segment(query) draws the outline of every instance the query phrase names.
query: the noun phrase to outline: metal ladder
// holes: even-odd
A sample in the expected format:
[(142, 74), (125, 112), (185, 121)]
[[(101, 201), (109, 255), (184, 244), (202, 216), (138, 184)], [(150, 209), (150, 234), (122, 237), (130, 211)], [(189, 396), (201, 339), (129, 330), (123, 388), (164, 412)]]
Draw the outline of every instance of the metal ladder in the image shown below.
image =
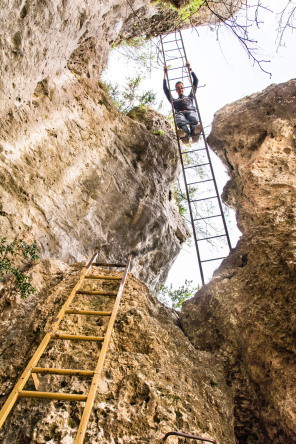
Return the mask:
[[(127, 264), (108, 264), (95, 262), (99, 253), (95, 253), (92, 257), (87, 265), (83, 270), (79, 280), (64, 304), (60, 310), (51, 327), (44, 337), (17, 383), (0, 411), (0, 429), (18, 398), (37, 398), (54, 400), (77, 401), (86, 402), (76, 438), (75, 444), (82, 444), (84, 440), (98, 385), (100, 381), (104, 362), (112, 332), (114, 323), (130, 266), (131, 257), (128, 258)], [(48, 344), (52, 340), (91, 341), (102, 343), (102, 347), (99, 356), (95, 370), (58, 369), (56, 368), (47, 368), (37, 367), (37, 364), (44, 352)], [(62, 375), (92, 377), (90, 388), (88, 394), (81, 395), (77, 394), (42, 392), (38, 391), (39, 380), (37, 374)], [(59, 326), (64, 317), (70, 315), (74, 315), (95, 316), (99, 317), (106, 316), (110, 317), (107, 329), (104, 337), (94, 336), (87, 336), (56, 333)], [(76, 295), (99, 295), (109, 297), (115, 297), (115, 300), (112, 311), (75, 310), (70, 307)], [(81, 289), (85, 279), (99, 280), (120, 281), (118, 292), (88, 291)], [(125, 268), (122, 277), (95, 275), (89, 273), (93, 266), (120, 268)], [(36, 391), (27, 391), (23, 389), (30, 376), (32, 376)]]
[(179, 153), (181, 162), (184, 182), (184, 189), (186, 196), (199, 267), (202, 284), (205, 285), (204, 264), (214, 261), (220, 261), (226, 257), (231, 249), (231, 243), (221, 202), (204, 130), (189, 68), (186, 66), (187, 58), (181, 31), (174, 32), (160, 37), (161, 51), (164, 65), (168, 67), (166, 78), (171, 97), (175, 91), (175, 81), (183, 82), (186, 96), (192, 89), (193, 93), (194, 103), (202, 130), (200, 140), (189, 147), (184, 145), (177, 133), (176, 117), (172, 100), (171, 102)]

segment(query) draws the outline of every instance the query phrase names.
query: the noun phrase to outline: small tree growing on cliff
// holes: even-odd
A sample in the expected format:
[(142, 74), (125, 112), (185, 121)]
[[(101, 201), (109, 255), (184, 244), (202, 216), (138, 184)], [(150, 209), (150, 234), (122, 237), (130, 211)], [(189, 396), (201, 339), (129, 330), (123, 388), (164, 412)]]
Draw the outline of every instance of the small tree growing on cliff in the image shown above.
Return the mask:
[(192, 285), (193, 281), (186, 279), (184, 284), (174, 291), (171, 283), (170, 286), (161, 285), (159, 294), (158, 295), (158, 299), (163, 303), (168, 306), (168, 305), (177, 310), (181, 309), (182, 304), (189, 298), (194, 296), (195, 292), (199, 290), (199, 286), (195, 287)]
[(33, 261), (39, 258), (37, 254), (38, 250), (36, 240), (30, 245), (23, 241), (15, 240), (8, 244), (5, 236), (0, 239), (0, 281), (4, 280), (4, 277), (11, 274), (14, 275), (16, 282), (16, 286), (22, 297), (25, 298), (36, 291), (30, 283), (31, 278), (23, 273), (20, 269), (13, 264), (17, 258), (29, 259)]
[(151, 90), (144, 91), (140, 91), (141, 77), (138, 75), (134, 77), (128, 77), (127, 82), (123, 89), (120, 89), (119, 84), (106, 83), (107, 89), (113, 101), (120, 111), (126, 114), (133, 108), (136, 106), (142, 106), (151, 105), (155, 104), (156, 100), (156, 93)]

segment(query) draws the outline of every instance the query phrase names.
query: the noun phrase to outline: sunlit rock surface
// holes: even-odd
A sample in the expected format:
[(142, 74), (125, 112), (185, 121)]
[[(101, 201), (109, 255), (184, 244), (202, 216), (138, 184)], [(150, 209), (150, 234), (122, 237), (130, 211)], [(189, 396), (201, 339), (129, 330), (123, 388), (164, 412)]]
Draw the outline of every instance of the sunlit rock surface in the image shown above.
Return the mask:
[[(178, 175), (178, 159), (175, 140), (166, 120), (150, 110), (136, 110), (129, 117), (119, 114), (99, 81), (111, 46), (133, 36), (156, 35), (175, 26), (178, 12), (164, 6), (164, 2), (99, 0), (82, 2), (21, 3), (1, 2), (0, 98), (1, 110), (0, 135), (0, 212), (1, 234), (11, 239), (38, 240), (43, 260), (29, 270), (38, 293), (23, 302), (14, 292), (12, 283), (6, 282), (0, 293), (1, 315), (0, 333), (1, 403), (10, 391), (63, 301), (77, 280), (82, 265), (69, 263), (83, 260), (97, 249), (101, 261), (125, 260), (129, 253), (134, 255), (132, 271), (153, 291), (160, 286), (188, 233), (171, 196), (172, 185)], [(93, 443), (157, 443), (168, 430), (180, 430), (215, 438), (218, 444), (239, 443), (296, 443), (295, 420), (295, 195), (295, 80), (227, 106), (216, 115), (209, 142), (229, 168), (231, 180), (224, 192), (225, 200), (238, 210), (238, 223), (244, 235), (238, 247), (224, 263), (212, 281), (185, 305), (182, 316), (183, 334), (175, 314), (163, 308), (140, 282), (131, 275), (116, 325), (86, 442)], [(21, 400), (9, 419), (0, 438), (5, 443), (73, 443), (83, 405)], [(51, 345), (41, 365), (92, 369), (99, 347), (55, 342)], [(41, 378), (40, 390), (85, 392), (88, 383), (71, 378), (70, 387), (65, 377)], [(61, 331), (88, 334), (103, 332), (107, 324), (71, 317), (61, 327)], [(196, 17), (197, 23), (213, 23), (218, 19), (204, 8)], [(229, 1), (226, 11), (230, 16), (240, 3)], [(85, 300), (86, 306), (94, 309), (94, 301)], [(208, 2), (218, 8), (225, 7), (219, 2)], [(179, 7), (187, 2), (171, 1)]]
[(224, 192), (225, 201), (237, 209), (238, 224), (244, 234), (237, 248), (222, 265), (211, 282), (196, 294), (195, 298), (185, 303), (182, 314), (182, 324), (186, 334), (197, 349), (212, 352), (223, 358), (228, 375), (228, 382), (234, 391), (235, 407), (234, 411), (236, 435), (239, 443), (296, 443), (296, 408), (295, 325), (296, 294), (295, 287), (296, 265), (296, 209), (295, 205), (296, 191), (296, 81), (292, 80), (284, 84), (270, 86), (262, 92), (240, 100), (221, 109), (215, 116), (209, 143), (226, 164), (231, 178)]
[[(164, 13), (172, 18), (165, 23), (168, 28), (173, 27), (177, 11), (160, 2), (139, 0), (77, 1), (71, 2), (2, 2), (0, 37), (0, 208), (1, 234), (10, 240), (16, 237), (28, 241), (37, 240), (42, 257), (55, 257), (68, 262), (82, 261), (96, 249), (100, 252), (100, 260), (123, 260), (131, 253), (135, 256), (133, 272), (153, 289), (158, 289), (188, 234), (176, 207), (170, 198), (172, 185), (178, 176), (178, 158), (175, 141), (164, 119), (157, 119), (166, 130), (163, 136), (153, 135), (153, 129), (119, 114), (100, 85), (99, 79), (113, 44), (138, 35), (140, 29), (142, 35), (162, 32), (154, 26), (152, 18), (159, 21)], [(226, 13), (231, 15), (240, 3), (231, 1)], [(208, 23), (212, 13), (206, 8), (204, 22), (198, 12), (199, 22)], [(147, 22), (147, 28), (139, 25), (139, 13)], [(187, 2), (175, 2), (175, 6), (182, 6)]]
[[(123, 295), (101, 381), (90, 420), (85, 443), (97, 444), (126, 443), (161, 443), (163, 437), (168, 431), (181, 430), (216, 439), (219, 443), (234, 444), (232, 389), (226, 385), (224, 370), (219, 361), (213, 354), (195, 349), (175, 323), (177, 318), (150, 294), (147, 287), (130, 274)], [(51, 324), (61, 305), (77, 281), (81, 270), (81, 265), (68, 265), (56, 260), (44, 260), (30, 269), (34, 285), (39, 293), (22, 302), (9, 285), (2, 292), (0, 302), (0, 333), (2, 338), (0, 348), (1, 361), (0, 366), (1, 405), (14, 384)], [(83, 411), (83, 403), (21, 399), (10, 414), (0, 433), (0, 441), (4, 444), (15, 444), (74, 443), (78, 425)], [(51, 341), (38, 365), (45, 367), (93, 370), (101, 347), (95, 343), (60, 341)], [(59, 333), (103, 336), (109, 318), (68, 315), (59, 327)], [(69, 393), (88, 393), (89, 380), (84, 378), (55, 376), (40, 376), (39, 391), (55, 391)], [(77, 295), (72, 308), (98, 310), (111, 310), (113, 305), (105, 297)], [(99, 289), (99, 282), (83, 284), (85, 289)], [(102, 284), (102, 290), (115, 291), (114, 284)], [(34, 390), (33, 381), (29, 380), (25, 389)], [(107, 273), (102, 269), (96, 268), (96, 273)], [(169, 442), (177, 442), (173, 437)]]
[[(136, 256), (133, 271), (153, 288), (158, 287), (164, 278), (182, 243), (188, 236), (184, 222), (170, 196), (170, 190), (178, 175), (178, 155), (175, 141), (171, 129), (162, 136), (155, 135), (143, 125), (119, 113), (106, 94), (100, 87), (69, 74), (61, 89), (54, 81), (41, 85), (33, 107), (27, 106), (13, 116), (2, 140), (1, 167), (1, 231), (10, 238), (16, 235), (20, 238), (37, 240), (43, 257), (53, 256), (68, 261), (82, 260), (97, 250), (101, 261), (126, 260), (128, 253)], [(162, 121), (165, 130), (168, 125), (164, 117), (158, 115), (158, 121)]]
[[(99, 77), (106, 63), (111, 45), (116, 41), (120, 42), (127, 38), (132, 38), (139, 35), (144, 37), (174, 30), (178, 19), (178, 11), (171, 6), (181, 7), (190, 1), (180, 1), (120, 0), (86, 0), (35, 2), (26, 1), (13, 3), (6, 0), (1, 2), (0, 55), (0, 91), (1, 119), (9, 112), (21, 108), (26, 104), (32, 104), (38, 83), (45, 80), (57, 79), (60, 89), (66, 80), (63, 76), (69, 72), (84, 75), (91, 79)], [(224, 17), (230, 17), (241, 6), (241, 0), (227, 0), (222, 5), (220, 1), (210, 1), (208, 7), (204, 7), (190, 19), (196, 25), (217, 22), (217, 13)], [(181, 28), (192, 26), (189, 20), (183, 20), (180, 24)]]

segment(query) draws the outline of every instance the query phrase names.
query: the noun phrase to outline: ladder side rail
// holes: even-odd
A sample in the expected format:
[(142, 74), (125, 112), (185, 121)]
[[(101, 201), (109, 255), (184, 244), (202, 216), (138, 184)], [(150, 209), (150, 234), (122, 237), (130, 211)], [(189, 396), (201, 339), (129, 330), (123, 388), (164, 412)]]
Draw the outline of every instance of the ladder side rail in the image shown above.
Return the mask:
[(98, 385), (100, 381), (103, 367), (114, 324), (115, 320), (118, 310), (121, 298), (126, 281), (130, 266), (131, 260), (131, 256), (129, 256), (121, 281), (120, 285), (109, 322), (100, 354), (94, 374), (84, 410), (80, 423), (75, 442), (75, 444), (81, 444), (83, 443), (88, 424), (94, 401)]
[[(199, 121), (202, 127), (202, 133), (209, 163), (214, 183), (215, 190), (218, 198), (218, 202), (222, 218), (228, 244), (230, 250), (232, 248), (225, 217), (217, 185), (211, 159), (210, 157), (209, 150), (205, 135), (203, 126), (199, 109), (197, 102), (195, 90), (194, 91), (193, 84), (191, 74), (189, 69), (187, 66), (189, 77), (190, 75), (190, 81), (193, 89), (192, 90), (197, 112), (199, 119)], [(184, 44), (182, 35), (180, 30), (179, 29), (180, 38), (181, 38), (186, 60), (187, 60), (187, 57)]]
[[(180, 142), (180, 140), (177, 134), (177, 127), (175, 111), (173, 104), (173, 101), (171, 91), (170, 82), (168, 77), (168, 73), (166, 73), (166, 78), (168, 83), (168, 87), (170, 92), (171, 103), (174, 121), (176, 135), (177, 139), (179, 155), (181, 162), (183, 178), (185, 184), (186, 196), (188, 204), (189, 212), (193, 231), (194, 241), (196, 249), (199, 267), (202, 282), (203, 286), (205, 282), (204, 277), (201, 260), (197, 238), (195, 229), (194, 220), (193, 214), (191, 206), (189, 193), (186, 176), (182, 153)], [(165, 67), (166, 65), (166, 60), (165, 53), (163, 45), (162, 37), (160, 36), (161, 43), (164, 59)]]
[(79, 280), (73, 289), (71, 293), (59, 312), (56, 318), (54, 323), (44, 337), (42, 341), (29, 362), (26, 368), (22, 374), (2, 408), (0, 412), (0, 429), (14, 405), (19, 395), (19, 393), (24, 387), (32, 372), (33, 367), (35, 367), (52, 337), (52, 335), (57, 329), (59, 325), (62, 320), (66, 310), (69, 306), (74, 298), (77, 290), (79, 289), (82, 284), (86, 274), (87, 274), (91, 267), (93, 262), (97, 257), (98, 253), (95, 253), (90, 260), (87, 265), (83, 270)]

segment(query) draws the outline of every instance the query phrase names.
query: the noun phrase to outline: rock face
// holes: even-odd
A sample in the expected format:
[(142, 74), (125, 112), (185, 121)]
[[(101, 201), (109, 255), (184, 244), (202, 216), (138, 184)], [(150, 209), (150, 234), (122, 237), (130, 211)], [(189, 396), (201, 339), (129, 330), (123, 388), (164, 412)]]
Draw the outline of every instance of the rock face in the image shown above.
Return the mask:
[[(123, 24), (117, 42), (137, 36), (143, 36), (143, 29), (146, 37), (154, 37), (160, 35), (164, 35), (179, 29), (184, 29), (209, 24), (213, 25), (226, 20), (234, 15), (241, 7), (243, 3), (241, 0), (213, 1), (209, 1), (205, 3), (195, 12), (196, 8), (196, 4), (190, 0), (159, 0), (136, 10), (129, 2), (130, 10), (132, 13)], [(191, 5), (191, 9), (186, 12), (184, 8)], [(154, 5), (154, 12), (150, 7)]]
[[(147, 287), (130, 274), (128, 278), (106, 361), (102, 380), (91, 417), (85, 442), (90, 444), (159, 443), (168, 431), (181, 430), (216, 439), (218, 443), (234, 444), (232, 412), (233, 408), (232, 391), (225, 382), (225, 375), (220, 363), (211, 353), (195, 350), (178, 326), (174, 324), (176, 317), (150, 294)], [(1, 298), (0, 333), (2, 338), (0, 347), (1, 363), (0, 371), (1, 405), (4, 400), (4, 395), (8, 394), (50, 325), (55, 315), (77, 281), (81, 269), (79, 265), (68, 265), (56, 260), (44, 260), (30, 269), (34, 285), (40, 293), (24, 301), (19, 300), (8, 285)], [(69, 444), (74, 442), (83, 407), (81, 403), (21, 399), (8, 417), (0, 434), (0, 441), (4, 444), (21, 444), (29, 442), (33, 444), (56, 443)], [(39, 364), (44, 367), (94, 369), (100, 348), (96, 343), (71, 343), (67, 341), (51, 341)], [(56, 391), (69, 393), (88, 393), (89, 380), (76, 377), (40, 376), (39, 391)], [(60, 326), (59, 332), (73, 334), (103, 335), (106, 328), (106, 317), (102, 322), (85, 316), (68, 315)], [(79, 309), (112, 310), (112, 303), (106, 301), (106, 297), (77, 295), (74, 306)], [(28, 381), (26, 389), (34, 390), (32, 381)], [(114, 290), (102, 282), (103, 290)], [(177, 443), (177, 439), (171, 438), (166, 442)], [(96, 268), (96, 274), (107, 272)], [(84, 289), (95, 288), (87, 284)]]
[(211, 282), (198, 292), (194, 298), (185, 304), (182, 314), (182, 324), (186, 334), (197, 349), (212, 352), (223, 359), (228, 373), (228, 382), (234, 389), (235, 416), (234, 423), (237, 440), (241, 443), (277, 443), (296, 442), (296, 426), (295, 315), (296, 303), (295, 294), (296, 246), (295, 241), (296, 213), (295, 208), (296, 186), (295, 176), (296, 166), (296, 81), (292, 80), (284, 84), (271, 86), (261, 93), (253, 95), (225, 107), (216, 113), (209, 142), (216, 152), (226, 163), (231, 179), (224, 192), (225, 201), (236, 208), (239, 227), (243, 232), (243, 236), (237, 248), (222, 265)]
[[(96, 91), (87, 82), (70, 75), (60, 92), (55, 82), (41, 86), (34, 111), (27, 109), (23, 116), (28, 122), (20, 126), (20, 115), (15, 115), (10, 125), (10, 133), (6, 134), (1, 155), (1, 231), (8, 237), (18, 236), (27, 239), (37, 239), (43, 257), (53, 256), (68, 261), (82, 260), (96, 249), (100, 252), (100, 259), (109, 261), (125, 259), (129, 253), (139, 257), (134, 263), (134, 272), (153, 288), (157, 287), (166, 274), (182, 243), (189, 235), (174, 203), (169, 200), (170, 189), (178, 174), (178, 156), (175, 142), (171, 130), (162, 136), (155, 135), (143, 125), (119, 113), (103, 90), (97, 86)], [(54, 102), (57, 107), (53, 117), (50, 113)], [(167, 124), (160, 114), (157, 121), (162, 121), (165, 129)]]
[[(34, 93), (40, 81), (56, 79), (60, 88), (68, 84), (67, 72), (72, 72), (94, 79), (100, 75), (106, 63), (110, 47), (113, 42), (137, 36), (159, 35), (159, 33), (174, 30), (179, 11), (171, 6), (183, 7), (191, 1), (176, 2), (141, 0), (92, 0), (67, 2), (59, 0), (43, 3), (24, 1), (12, 5), (9, 1), (3, 0), (2, 5), (0, 39), (1, 59), (0, 70), (1, 85), (0, 89), (1, 119), (9, 112), (21, 108), (34, 100)], [(236, 12), (241, 4), (241, 0), (229, 0), (225, 6), (215, 1), (209, 2), (209, 7), (204, 7), (191, 19), (195, 26), (218, 20), (211, 10), (227, 18)], [(181, 28), (192, 26), (190, 21), (180, 23)], [(144, 25), (141, 20), (146, 20)]]
[[(20, 2), (13, 7), (11, 2), (2, 3), (1, 39), (0, 208), (1, 236), (38, 241), (44, 260), (30, 269), (38, 294), (24, 301), (19, 299), (8, 281), (0, 293), (1, 315), (1, 403), (10, 391), (62, 302), (73, 286), (81, 269), (81, 264), (69, 265), (83, 259), (97, 249), (102, 261), (124, 260), (130, 252), (134, 256), (132, 272), (154, 290), (160, 286), (188, 233), (171, 197), (170, 189), (178, 174), (178, 156), (173, 136), (165, 119), (149, 109), (136, 110), (128, 116), (121, 115), (111, 102), (99, 79), (112, 44), (140, 35), (155, 35), (170, 30), (179, 14), (161, 2), (133, 0), (84, 1), (71, 2)], [(216, 115), (209, 142), (228, 166), (231, 179), (224, 193), (225, 200), (237, 209), (239, 225), (244, 234), (237, 248), (224, 262), (212, 281), (184, 306), (181, 318), (183, 333), (174, 314), (160, 305), (143, 284), (130, 274), (86, 440), (90, 443), (158, 443), (168, 430), (177, 429), (214, 438), (219, 443), (296, 443), (295, 366), (295, 279), (296, 269), (295, 210), (296, 84), (294, 80), (227, 106)], [(2, 443), (73, 443), (83, 406), (22, 400), (16, 407), (1, 433)], [(99, 347), (56, 343), (49, 348), (40, 365), (91, 368)], [(72, 379), (69, 387), (66, 378), (44, 376), (41, 380), (40, 390), (85, 392), (88, 382)], [(105, 322), (78, 320), (71, 315), (60, 328), (65, 332), (90, 334), (104, 331)], [(197, 19), (203, 24), (217, 19), (204, 8)], [(231, 2), (227, 13), (232, 14), (240, 2)], [(87, 307), (94, 307), (94, 300), (82, 299)], [(188, 2), (171, 1), (177, 7)]]
[[(160, 138), (149, 128), (118, 113), (99, 83), (99, 77), (105, 65), (112, 44), (138, 35), (147, 35), (152, 32), (154, 20), (162, 20), (164, 9), (172, 18), (166, 22), (167, 29), (174, 24), (176, 10), (148, 0), (111, 0), (89, 1), (39, 3), (22, 2), (14, 6), (7, 2), (2, 3), (0, 42), (1, 56), (0, 71), (1, 77), (0, 98), (1, 112), (0, 135), (0, 205), (1, 235), (12, 239), (37, 240), (43, 257), (55, 257), (68, 262), (82, 261), (98, 248), (102, 260), (121, 260), (131, 253), (135, 256), (133, 272), (153, 289), (157, 289), (165, 277), (184, 240), (188, 235), (183, 222), (170, 198), (170, 190), (178, 174), (178, 157), (171, 131)], [(137, 26), (140, 12), (143, 19), (150, 21), (149, 29)], [(159, 125), (167, 128), (164, 118), (157, 116)], [(227, 14), (237, 9), (238, 2), (234, 2)], [(204, 24), (211, 15), (207, 7)], [(154, 33), (161, 32), (155, 28)]]

